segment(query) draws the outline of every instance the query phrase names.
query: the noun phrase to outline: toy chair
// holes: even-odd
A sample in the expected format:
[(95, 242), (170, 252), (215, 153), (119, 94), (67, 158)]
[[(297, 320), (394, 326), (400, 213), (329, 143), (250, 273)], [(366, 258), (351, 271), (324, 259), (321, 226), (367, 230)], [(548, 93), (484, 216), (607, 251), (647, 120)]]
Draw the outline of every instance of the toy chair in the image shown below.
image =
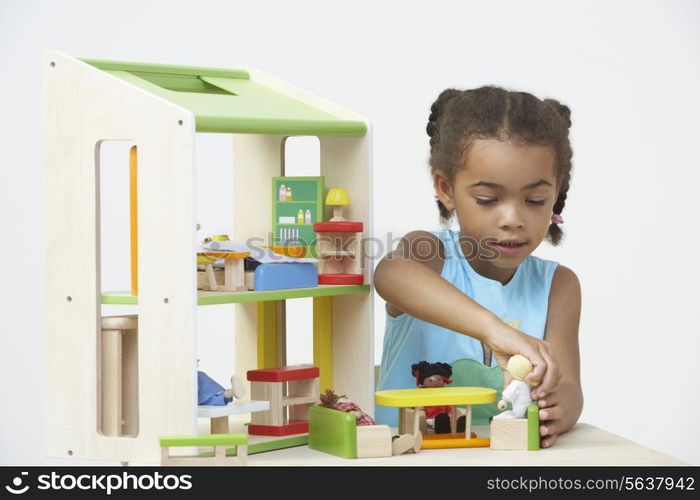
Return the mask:
[[(414, 420), (414, 408), (407, 408), (400, 412), (399, 431), (400, 433), (409, 431), (412, 427)], [(464, 408), (454, 407), (450, 415), (450, 422), (451, 428), (450, 432), (453, 434), (457, 434), (457, 422), (459, 417), (463, 416), (467, 417), (467, 409)], [(434, 431), (427, 426), (425, 409), (421, 408), (418, 415), (418, 429), (423, 435), (430, 434), (434, 434)]]
[[(270, 410), (253, 414), (251, 424), (247, 427), (250, 435), (283, 436), (308, 432), (308, 408), (320, 401), (319, 386), (319, 368), (312, 366), (291, 367), (285, 367), (253, 370), (247, 371), (247, 378), (251, 383), (251, 399), (269, 401)], [(284, 408), (288, 408), (288, 420), (284, 419)]]

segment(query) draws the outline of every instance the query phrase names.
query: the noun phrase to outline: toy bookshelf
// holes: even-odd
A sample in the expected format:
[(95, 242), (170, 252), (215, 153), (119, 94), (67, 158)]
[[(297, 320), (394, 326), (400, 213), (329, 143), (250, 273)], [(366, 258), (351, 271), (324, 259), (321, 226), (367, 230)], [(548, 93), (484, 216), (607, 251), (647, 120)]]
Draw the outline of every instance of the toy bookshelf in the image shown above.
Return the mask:
[[(272, 184), (272, 225), (274, 244), (282, 246), (303, 247), (307, 257), (316, 257), (314, 223), (321, 221), (324, 214), (324, 177), (288, 177), (274, 177)], [(285, 196), (281, 195), (280, 188), (285, 189)], [(291, 193), (291, 199), (286, 199), (287, 193)], [(285, 217), (289, 222), (281, 222)]]

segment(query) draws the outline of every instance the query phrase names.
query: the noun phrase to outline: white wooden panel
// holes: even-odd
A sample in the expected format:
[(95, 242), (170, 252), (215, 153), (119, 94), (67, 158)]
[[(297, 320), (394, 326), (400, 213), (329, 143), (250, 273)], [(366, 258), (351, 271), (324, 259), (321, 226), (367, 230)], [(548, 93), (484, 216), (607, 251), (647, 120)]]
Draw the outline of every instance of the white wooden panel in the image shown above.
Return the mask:
[[(372, 290), (367, 294), (357, 294), (332, 297), (333, 379), (334, 388), (338, 394), (346, 394), (349, 399), (357, 403), (365, 412), (373, 414), (374, 403), (373, 398), (374, 387), (373, 310)], [(351, 203), (343, 208), (344, 218), (350, 221), (363, 221), (365, 230), (359, 235), (361, 239), (371, 239), (373, 234), (371, 138), (371, 129), (368, 123), (368, 133), (365, 137), (349, 138), (321, 137), (321, 173), (325, 178), (325, 188), (340, 187), (347, 189)], [(365, 284), (372, 283), (374, 263), (368, 260), (361, 248), (360, 255)], [(332, 210), (327, 206), (324, 220), (330, 219)]]
[[(157, 463), (160, 457), (156, 438), (161, 434), (189, 434), (196, 430), (195, 321), (194, 211), (193, 116), (187, 111), (71, 57), (52, 51), (44, 56), (47, 271), (47, 447), (49, 456), (127, 461)], [(97, 337), (99, 329), (99, 271), (97, 171), (98, 145), (101, 140), (133, 140), (138, 147), (139, 231), (139, 337), (139, 437), (110, 438), (98, 434), (98, 394)]]
[[(243, 242), (251, 238), (258, 238), (257, 244), (268, 245), (271, 228), (272, 209), (271, 204), (272, 177), (282, 175), (282, 152), (284, 137), (277, 135), (235, 134), (233, 142), (234, 174), (234, 198), (233, 202), (234, 220), (234, 234), (232, 239)], [(248, 370), (257, 369), (257, 304), (253, 303), (235, 304), (235, 371), (243, 380)]]

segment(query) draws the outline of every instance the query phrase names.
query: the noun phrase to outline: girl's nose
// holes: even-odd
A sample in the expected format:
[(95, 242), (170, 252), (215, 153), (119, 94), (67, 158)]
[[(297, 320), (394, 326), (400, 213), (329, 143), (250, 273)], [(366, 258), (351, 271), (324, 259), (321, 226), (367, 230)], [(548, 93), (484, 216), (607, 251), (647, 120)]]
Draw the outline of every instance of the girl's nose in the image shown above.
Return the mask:
[(525, 224), (522, 212), (513, 204), (504, 204), (502, 207), (502, 211), (500, 215), (500, 224), (503, 229), (508, 229), (523, 228)]

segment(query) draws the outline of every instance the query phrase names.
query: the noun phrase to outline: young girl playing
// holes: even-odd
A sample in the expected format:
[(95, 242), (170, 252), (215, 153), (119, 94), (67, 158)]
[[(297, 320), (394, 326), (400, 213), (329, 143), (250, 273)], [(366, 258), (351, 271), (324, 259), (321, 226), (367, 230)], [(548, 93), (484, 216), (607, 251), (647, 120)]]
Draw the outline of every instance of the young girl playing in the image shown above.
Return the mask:
[[(531, 396), (540, 408), (542, 447), (553, 446), (558, 434), (568, 431), (578, 420), (583, 404), (579, 370), (578, 328), (580, 313), (580, 285), (574, 272), (564, 266), (530, 255), (545, 238), (555, 246), (561, 241), (562, 214), (569, 189), (572, 153), (569, 141), (570, 110), (555, 100), (541, 100), (528, 93), (509, 91), (492, 86), (464, 91), (445, 89), (432, 106), (427, 131), (430, 138), (430, 167), (442, 224), (447, 225), (455, 216), (460, 230), (412, 231), (376, 267), (374, 281), (377, 292), (386, 300), (387, 322), (377, 391), (415, 386), (409, 367), (418, 359), (449, 362), (466, 359), (485, 370), (499, 365), (504, 370), (509, 356), (520, 353), (531, 361), (535, 369), (524, 380), (533, 387)], [(376, 406), (377, 422), (397, 426), (396, 409)], [(506, 373), (505, 386), (511, 381)]]

